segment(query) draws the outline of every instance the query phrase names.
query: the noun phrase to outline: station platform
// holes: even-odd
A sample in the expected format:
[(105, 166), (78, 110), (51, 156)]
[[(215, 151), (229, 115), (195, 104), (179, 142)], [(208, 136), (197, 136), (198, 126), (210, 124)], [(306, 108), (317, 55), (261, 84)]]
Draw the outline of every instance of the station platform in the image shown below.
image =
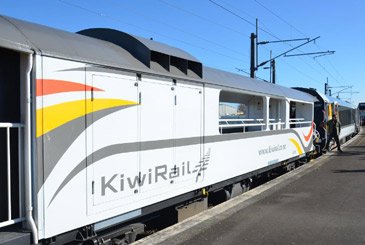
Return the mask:
[(339, 153), (335, 150), (265, 184), (193, 217), (141, 240), (135, 244), (278, 244), (365, 244), (365, 128), (363, 127), (358, 135), (343, 145), (343, 153)]

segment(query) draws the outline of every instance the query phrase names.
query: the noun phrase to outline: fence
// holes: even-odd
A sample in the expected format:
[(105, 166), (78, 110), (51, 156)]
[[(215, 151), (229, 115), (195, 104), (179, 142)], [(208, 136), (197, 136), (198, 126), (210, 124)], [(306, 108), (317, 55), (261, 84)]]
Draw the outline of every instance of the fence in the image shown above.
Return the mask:
[[(24, 125), (19, 123), (0, 123), (1, 136), (2, 136), (0, 140), (6, 144), (0, 144), (0, 153), (7, 155), (0, 160), (1, 169), (6, 169), (6, 192), (0, 193), (0, 195), (3, 195), (0, 200), (4, 208), (6, 205), (6, 210), (2, 210), (8, 214), (0, 220), (0, 228), (2, 227), (21, 222), (25, 220), (23, 206), (24, 193), (23, 186), (23, 158), (23, 135)], [(11, 183), (15, 181), (11, 178), (17, 178), (17, 183), (14, 188)], [(16, 209), (16, 214), (12, 214)], [(13, 165), (17, 163), (17, 167)], [(14, 196), (17, 195), (17, 200)]]

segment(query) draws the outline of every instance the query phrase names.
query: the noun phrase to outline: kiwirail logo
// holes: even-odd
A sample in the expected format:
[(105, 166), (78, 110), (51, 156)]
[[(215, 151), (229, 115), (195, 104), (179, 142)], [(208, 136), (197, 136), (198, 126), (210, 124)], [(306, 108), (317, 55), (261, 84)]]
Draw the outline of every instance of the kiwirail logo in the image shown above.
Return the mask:
[(207, 153), (194, 167), (189, 161), (183, 162), (179, 164), (175, 164), (172, 168), (165, 164), (158, 165), (153, 168), (149, 168), (147, 172), (141, 172), (137, 175), (131, 176), (127, 176), (123, 173), (116, 173), (110, 176), (102, 176), (100, 181), (101, 185), (101, 196), (104, 196), (110, 193), (116, 193), (125, 191), (127, 189), (133, 189), (137, 187), (141, 187), (147, 185), (151, 185), (163, 181), (167, 182), (172, 183), (173, 180), (186, 176), (191, 175), (195, 175), (195, 181), (197, 182), (202, 176), (203, 171), (207, 170), (209, 162), (210, 156), (210, 148)]

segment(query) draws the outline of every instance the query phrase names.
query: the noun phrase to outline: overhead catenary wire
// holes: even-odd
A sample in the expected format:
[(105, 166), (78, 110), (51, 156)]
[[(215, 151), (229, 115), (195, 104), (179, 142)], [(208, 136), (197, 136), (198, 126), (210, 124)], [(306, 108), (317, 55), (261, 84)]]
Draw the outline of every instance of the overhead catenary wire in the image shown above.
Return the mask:
[[(294, 29), (299, 33), (304, 36), (307, 36), (297, 28), (282, 18), (274, 12), (268, 8), (258, 1), (256, 0), (254, 0), (254, 1), (266, 10), (268, 11), (276, 17), (292, 28)], [(319, 64), (319, 67), (326, 73), (335, 79), (336, 82), (340, 83), (323, 65)], [(317, 72), (320, 72), (304, 60), (304, 58), (300, 57), (299, 57), (306, 65)], [(280, 37), (279, 39), (277, 36), (266, 30), (264, 32), (270, 35), (280, 41)], [(284, 43), (287, 45), (291, 47), (294, 47), (289, 43)], [(267, 26), (263, 23), (261, 22), (259, 23), (265, 26)], [(263, 28), (259, 27), (259, 30), (263, 30)], [(304, 52), (299, 49), (297, 49), (301, 52)], [(318, 47), (318, 46), (316, 43), (315, 45)], [(251, 22), (250, 22), (250, 23), (254, 24)]]
[(159, 36), (182, 43), (189, 46), (210, 52), (229, 59), (234, 60), (245, 63), (245, 60), (222, 53), (215, 50), (208, 49), (208, 48), (193, 44), (180, 39), (175, 38), (158, 32), (153, 31), (149, 29), (133, 24), (126, 22), (107, 14), (93, 10), (89, 8), (63, 0), (57, 0), (60, 2), (65, 5), (76, 8), (100, 17), (102, 18), (106, 18), (115, 22), (130, 26), (156, 35)]
[[(209, 2), (210, 2), (226, 11), (240, 19), (245, 21), (247, 23), (254, 27), (256, 27), (256, 24), (250, 21), (236, 13), (225, 7), (221, 4), (220, 4), (213, 0), (209, 0)], [(281, 39), (274, 34), (268, 31), (261, 27), (258, 27), (258, 29), (269, 35), (279, 41), (281, 41)], [(288, 43), (285, 43), (291, 47), (294, 47)], [(313, 68), (313, 67), (311, 68), (315, 70), (317, 70)], [(306, 65), (310, 66), (309, 64)], [(286, 61), (285, 63), (287, 63)]]
[[(175, 25), (172, 25), (166, 22), (161, 21), (142, 13), (134, 11), (133, 9), (125, 5), (122, 5), (118, 2), (114, 0), (109, 0), (109, 1), (114, 3), (117, 6), (123, 8), (121, 9), (126, 9), (131, 12), (137, 14), (138, 14), (138, 16), (151, 20), (157, 23), (162, 24), (174, 30), (193, 37), (204, 41), (205, 43), (209, 43), (222, 48), (233, 53), (237, 54), (239, 52), (238, 51), (226, 46), (203, 37), (187, 31)], [(246, 54), (241, 53), (240, 55), (244, 55)], [(245, 56), (249, 57), (248, 56), (248, 55)]]
[[(293, 29), (300, 34), (304, 36), (308, 36), (306, 34), (284, 19), (284, 18), (281, 17), (269, 8), (257, 0), (252, 0), (255, 2), (260, 6), (273, 15), (278, 19), (289, 26), (289, 27)], [(327, 73), (330, 77), (334, 79), (337, 83), (342, 84), (338, 79), (334, 76), (321, 64), (316, 60), (315, 61), (319, 67)], [(326, 56), (326, 59), (330, 64), (336, 73), (344, 80), (345, 80), (343, 77), (328, 59)], [(320, 46), (316, 43), (314, 44), (320, 51)], [(300, 50), (299, 50), (299, 51), (303, 52)], [(302, 60), (304, 59), (302, 58), (301, 58)]]
[(257, 0), (254, 0), (256, 3), (265, 9), (279, 19), (289, 26), (297, 31), (297, 32), (305, 37), (306, 35), (294, 26), (281, 17), (271, 10)]
[(214, 21), (210, 19), (197, 14), (193, 12), (176, 5), (172, 4), (172, 3), (165, 0), (158, 0), (162, 3), (170, 7), (178, 10), (182, 12), (183, 12), (207, 22), (225, 29), (237, 34), (242, 35), (246, 35), (246, 33), (237, 30), (233, 28), (222, 24), (218, 22)]
[[(192, 43), (185, 40), (178, 39), (166, 34), (157, 32), (137, 25), (132, 23), (129, 23), (125, 21), (120, 19), (104, 13), (100, 11), (96, 11), (88, 7), (69, 2), (65, 0), (60, 0), (58, 1), (73, 7), (78, 8), (98, 16), (102, 18), (106, 18), (112, 20), (116, 22), (123, 23), (124, 25), (128, 25), (133, 27), (153, 34), (167, 39), (176, 41), (185, 45), (212, 53), (231, 60), (237, 61), (241, 63), (246, 63), (246, 60), (236, 57), (227, 54), (223, 52), (218, 52), (217, 50), (213, 50), (204, 46), (197, 45)], [(269, 31), (263, 28), (259, 29), (264, 32), (278, 40), (281, 40), (276, 35)], [(248, 20), (249, 25), (254, 26), (254, 23), (241, 16), (244, 19)], [(230, 50), (226, 47), (221, 47), (225, 50)], [(184, 13), (193, 14), (193, 13), (189, 11)], [(161, 3), (167, 1), (160, 0)], [(211, 3), (216, 1), (210, 0)], [(189, 36), (190, 34), (185, 33)], [(320, 66), (323, 70), (322, 66)], [(330, 71), (324, 70), (328, 72)], [(202, 19), (204, 18), (199, 18)]]
[[(256, 27), (256, 24), (250, 21), (238, 14), (234, 12), (220, 4), (213, 0), (208, 0), (208, 1), (217, 6), (233, 15), (247, 23), (254, 27)], [(259, 31), (260, 30), (269, 35), (278, 40), (280, 40), (281, 39), (272, 33), (263, 28), (259, 27)]]

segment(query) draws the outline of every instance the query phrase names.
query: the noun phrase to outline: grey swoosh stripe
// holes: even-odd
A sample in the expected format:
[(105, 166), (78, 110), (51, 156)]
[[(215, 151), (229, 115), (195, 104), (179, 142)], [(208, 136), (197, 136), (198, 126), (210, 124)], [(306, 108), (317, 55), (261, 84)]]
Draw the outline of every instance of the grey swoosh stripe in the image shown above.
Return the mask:
[(123, 153), (134, 152), (138, 151), (139, 149), (142, 151), (159, 149), (166, 148), (170, 148), (176, 146), (181, 146), (192, 145), (201, 143), (201, 137), (191, 137), (193, 138), (181, 139), (177, 140), (175, 143), (173, 139), (155, 141), (141, 142), (143, 143), (136, 142), (130, 143), (118, 144), (107, 146), (96, 151), (80, 162), (67, 176), (58, 188), (52, 198), (49, 205), (50, 205), (59, 192), (63, 189), (66, 184), (71, 180), (80, 172), (87, 167), (87, 163), (90, 163), (89, 166), (95, 162), (110, 156)]
[[(259, 131), (255, 132), (251, 132), (232, 134), (228, 134), (209, 136), (204, 138), (204, 143), (213, 143), (217, 142), (234, 140), (241, 139), (245, 139), (249, 138), (267, 136), (278, 135), (278, 131)], [(306, 147), (305, 148), (303, 141), (302, 143), (301, 137), (298, 132), (292, 129), (279, 130), (280, 134), (291, 133), (295, 134), (299, 139), (302, 146), (305, 151), (308, 152), (312, 146), (312, 140), (311, 143)]]
[[(94, 122), (106, 116), (122, 109), (130, 107), (135, 105), (129, 105), (127, 106), (120, 106), (91, 113), (73, 120), (47, 133), (41, 137), (37, 138), (37, 144), (39, 145), (44, 142), (44, 181), (47, 179), (57, 163), (71, 145), (79, 136), (86, 128), (90, 126), (89, 122), (91, 122), (91, 116)], [(43, 179), (39, 178), (38, 181), (38, 189), (43, 185)]]
[[(67, 184), (70, 181), (80, 172), (87, 167), (86, 163), (90, 163), (89, 166), (95, 162), (110, 156), (118, 154), (132, 152), (140, 150), (142, 151), (151, 150), (174, 147), (175, 146), (184, 146), (198, 144), (202, 143), (203, 138), (205, 143), (211, 143), (227, 141), (250, 138), (273, 135), (277, 135), (279, 131), (259, 131), (255, 132), (240, 134), (229, 134), (200, 137), (183, 138), (174, 140), (172, 139), (155, 141), (126, 143), (122, 144), (118, 144), (107, 146), (98, 150), (90, 155), (78, 164), (67, 176), (61, 184), (57, 189), (51, 200), (49, 204), (50, 205), (58, 194)], [(288, 129), (286, 130), (281, 130), (280, 133), (283, 134), (289, 133), (293, 133), (297, 135), (299, 139), (301, 139), (296, 131), (292, 129)], [(306, 152), (310, 149), (309, 145), (306, 149), (304, 146), (302, 141), (301, 143)], [(90, 157), (92, 157), (92, 162), (90, 158)]]

